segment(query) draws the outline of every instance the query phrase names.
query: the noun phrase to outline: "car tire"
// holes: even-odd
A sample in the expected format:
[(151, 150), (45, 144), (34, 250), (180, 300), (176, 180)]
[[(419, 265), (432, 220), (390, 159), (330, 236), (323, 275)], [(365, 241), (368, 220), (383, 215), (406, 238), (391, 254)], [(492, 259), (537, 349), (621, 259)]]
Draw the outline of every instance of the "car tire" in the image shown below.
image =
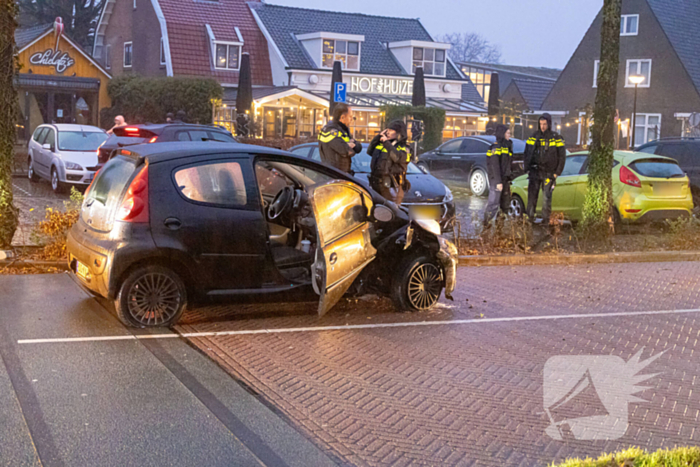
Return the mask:
[(517, 195), (513, 195), (510, 201), (508, 213), (508, 216), (512, 218), (519, 219), (523, 217), (525, 213), (525, 206), (523, 200)]
[(51, 172), (51, 177), (50, 181), (52, 189), (56, 194), (60, 194), (65, 192), (65, 184), (62, 182), (60, 180), (57, 169), (54, 167), (52, 167)]
[(489, 191), (488, 183), (488, 179), (485, 171), (481, 169), (476, 169), (471, 173), (469, 181), (469, 185), (470, 189), (475, 196), (479, 197), (483, 197), (487, 195)]
[(175, 325), (186, 309), (187, 303), (187, 291), (184, 283), (178, 275), (168, 268), (160, 266), (139, 267), (130, 273), (121, 284), (115, 302), (115, 307), (118, 317), (123, 324), (132, 327), (170, 327)]
[(33, 163), (32, 158), (30, 155), (28, 158), (27, 165), (28, 177), (30, 181), (31, 182), (36, 183), (40, 181), (40, 178), (35, 171), (33, 167)]
[(439, 300), (443, 290), (443, 275), (440, 267), (433, 258), (424, 254), (413, 257), (403, 263), (399, 269), (399, 273), (393, 282), (391, 298), (398, 311), (421, 311), (431, 309)]

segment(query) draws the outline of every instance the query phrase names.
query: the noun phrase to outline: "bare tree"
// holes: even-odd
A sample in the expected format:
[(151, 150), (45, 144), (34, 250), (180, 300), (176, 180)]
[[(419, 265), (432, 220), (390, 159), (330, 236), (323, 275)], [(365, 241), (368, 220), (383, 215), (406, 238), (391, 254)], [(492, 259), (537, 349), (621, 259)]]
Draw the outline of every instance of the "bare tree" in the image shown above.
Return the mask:
[(92, 45), (94, 30), (104, 2), (100, 0), (18, 0), (22, 16), (38, 24), (53, 23), (56, 17), (62, 17), (68, 35), (84, 47), (88, 48)]
[(452, 33), (439, 36), (437, 39), (442, 42), (451, 44), (451, 48), (448, 52), (450, 58), (456, 62), (475, 62), (495, 64), (501, 63), (502, 57), (500, 47), (491, 43), (478, 33)]

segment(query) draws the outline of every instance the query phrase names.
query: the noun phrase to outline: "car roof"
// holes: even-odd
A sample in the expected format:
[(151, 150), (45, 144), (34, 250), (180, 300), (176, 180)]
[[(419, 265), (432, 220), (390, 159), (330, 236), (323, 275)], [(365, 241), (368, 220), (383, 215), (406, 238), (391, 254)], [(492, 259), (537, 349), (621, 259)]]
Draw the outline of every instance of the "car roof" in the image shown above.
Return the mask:
[(646, 147), (653, 145), (656, 145), (664, 143), (682, 143), (686, 142), (691, 143), (700, 143), (700, 137), (666, 137), (657, 140), (651, 141), (639, 146), (639, 148)]
[(104, 133), (103, 129), (93, 126), (89, 125), (71, 124), (43, 124), (42, 127), (53, 127), (59, 131), (70, 131), (93, 132), (100, 132)]
[(172, 123), (159, 123), (155, 124), (151, 123), (137, 124), (129, 124), (124, 126), (146, 129), (151, 130), (162, 130), (173, 127), (177, 127), (181, 129), (205, 129), (218, 130), (224, 132), (228, 132), (228, 130), (218, 126), (179, 122)]
[[(613, 155), (614, 159), (621, 163), (628, 164), (636, 160), (653, 158), (654, 159), (665, 159), (670, 160), (675, 162), (675, 160), (671, 158), (652, 154), (636, 152), (624, 150), (614, 150)], [(580, 155), (589, 155), (590, 151), (581, 151), (570, 154), (566, 156), (569, 157)]]
[(236, 143), (214, 142), (210, 141), (204, 142), (187, 142), (179, 141), (177, 142), (166, 142), (154, 144), (139, 144), (122, 148), (120, 152), (127, 152), (147, 159), (152, 163), (160, 162), (182, 158), (193, 157), (204, 155), (227, 154), (234, 154), (244, 156), (252, 154), (282, 155), (307, 161), (307, 158), (299, 158), (287, 152), (272, 148), (261, 146)]

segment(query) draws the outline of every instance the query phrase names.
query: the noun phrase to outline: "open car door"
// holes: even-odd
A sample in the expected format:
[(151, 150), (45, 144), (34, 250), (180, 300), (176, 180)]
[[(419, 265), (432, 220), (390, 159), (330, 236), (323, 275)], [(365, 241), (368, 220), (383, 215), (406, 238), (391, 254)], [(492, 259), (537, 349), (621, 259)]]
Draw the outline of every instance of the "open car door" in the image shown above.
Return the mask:
[(371, 224), (367, 219), (372, 207), (371, 197), (358, 185), (345, 181), (334, 181), (312, 187), (309, 191), (309, 200), (313, 208), (317, 226), (318, 238), (315, 263), (312, 268), (312, 281), (315, 292), (320, 295), (318, 312), (321, 317), (326, 313), (338, 302), (361, 272), (376, 257), (376, 250), (371, 243), (370, 232)]

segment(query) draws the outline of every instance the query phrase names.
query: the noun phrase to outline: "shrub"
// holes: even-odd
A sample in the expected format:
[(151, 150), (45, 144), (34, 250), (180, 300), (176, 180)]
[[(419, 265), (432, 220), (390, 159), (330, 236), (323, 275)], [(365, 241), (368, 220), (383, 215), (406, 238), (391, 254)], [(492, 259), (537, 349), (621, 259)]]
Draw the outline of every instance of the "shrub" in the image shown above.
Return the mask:
[(128, 123), (157, 123), (165, 121), (165, 117), (168, 112), (175, 114), (180, 110), (184, 110), (187, 114), (187, 122), (192, 123), (212, 123), (212, 100), (222, 99), (223, 91), (221, 86), (216, 80), (209, 78), (149, 78), (137, 76), (120, 76), (112, 80), (108, 86), (108, 92), (112, 100), (112, 107), (103, 109), (101, 115), (101, 121), (105, 128), (111, 127), (115, 115), (123, 115)]
[(670, 245), (671, 249), (684, 250), (700, 249), (700, 220), (694, 217), (687, 218), (682, 218), (675, 220), (667, 220), (666, 222), (669, 228)]
[(418, 153), (421, 154), (437, 147), (442, 143), (443, 131), (445, 124), (445, 109), (429, 107), (415, 107), (408, 105), (402, 106), (386, 105), (379, 108), (384, 114), (385, 123), (388, 123), (397, 120), (404, 120), (408, 117), (423, 121), (424, 125), (424, 136), (419, 146)]
[(666, 450), (659, 450), (653, 453), (648, 453), (640, 448), (632, 448), (616, 453), (605, 454), (595, 460), (590, 458), (584, 459), (570, 459), (560, 464), (551, 464), (551, 467), (662, 467), (670, 467), (674, 466), (683, 467), (700, 467), (700, 448), (694, 447), (684, 447)]
[(73, 187), (71, 189), (70, 201), (64, 201), (65, 211), (54, 210), (53, 208), (47, 208), (46, 213), (45, 220), (39, 223), (34, 233), (38, 240), (43, 241), (44, 245), (41, 255), (44, 259), (62, 259), (66, 258), (66, 240), (69, 229), (78, 221), (83, 200), (83, 194)]

